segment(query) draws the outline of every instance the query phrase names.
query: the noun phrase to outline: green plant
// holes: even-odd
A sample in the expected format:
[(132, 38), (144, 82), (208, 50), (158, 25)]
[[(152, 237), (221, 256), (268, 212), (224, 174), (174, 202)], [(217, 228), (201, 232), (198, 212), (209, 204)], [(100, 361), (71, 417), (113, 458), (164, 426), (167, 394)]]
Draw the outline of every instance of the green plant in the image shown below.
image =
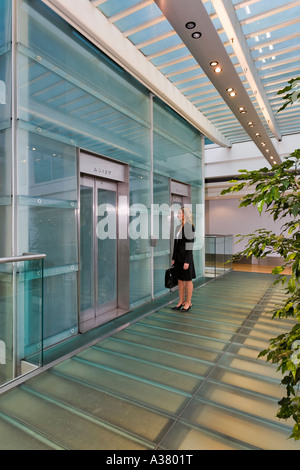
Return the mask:
[[(280, 282), (284, 285), (286, 294), (284, 303), (274, 308), (271, 312), (274, 317), (295, 319), (295, 324), (290, 332), (282, 334), (277, 337), (271, 339), (268, 349), (261, 351), (258, 357), (266, 356), (266, 360), (276, 364), (283, 375), (282, 383), (286, 388), (286, 396), (279, 401), (278, 417), (284, 419), (292, 418), (295, 422), (291, 436), (296, 440), (300, 440), (300, 399), (298, 395), (300, 383), (300, 322), (300, 291), (300, 180), (299, 176), (300, 154), (300, 149), (293, 152), (284, 162), (273, 166), (271, 170), (266, 167), (256, 171), (239, 170), (241, 174), (237, 180), (231, 181), (232, 186), (222, 191), (222, 194), (238, 192), (245, 188), (250, 189), (250, 193), (242, 196), (240, 206), (255, 205), (262, 214), (263, 208), (272, 215), (274, 220), (281, 220), (283, 224), (278, 235), (265, 229), (260, 229), (251, 234), (240, 236), (240, 240), (247, 239), (246, 248), (235, 256), (239, 257), (243, 256), (261, 258), (274, 254), (281, 257), (282, 261), (281, 265), (274, 268), (272, 272), (276, 277), (274, 283)], [(290, 268), (290, 275), (282, 273), (286, 268)]]

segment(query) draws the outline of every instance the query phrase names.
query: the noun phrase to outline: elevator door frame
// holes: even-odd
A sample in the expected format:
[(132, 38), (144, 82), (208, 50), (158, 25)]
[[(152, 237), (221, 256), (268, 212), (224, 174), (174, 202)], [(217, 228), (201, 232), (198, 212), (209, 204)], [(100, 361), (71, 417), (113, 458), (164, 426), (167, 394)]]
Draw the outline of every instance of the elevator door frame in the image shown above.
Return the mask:
[[(112, 309), (101, 313), (101, 308), (99, 311), (100, 315), (85, 319), (81, 314), (80, 307), (80, 267), (78, 273), (78, 315), (79, 331), (82, 332), (89, 330), (120, 316), (128, 312), (130, 308), (129, 261), (129, 237), (128, 233), (129, 219), (129, 166), (120, 162), (106, 158), (100, 155), (78, 149), (78, 160), (79, 164), (78, 175), (78, 193), (80, 196), (80, 185), (84, 178), (94, 178), (100, 182), (103, 189), (112, 190), (116, 190), (117, 225), (116, 229), (117, 233), (117, 277), (116, 281), (117, 289), (117, 298), (116, 305), (112, 305)], [(80, 204), (79, 202), (78, 215), (78, 258), (80, 261)]]
[[(115, 193), (116, 209), (116, 220), (117, 218), (117, 183), (110, 181), (106, 181), (96, 177), (87, 175), (81, 175), (80, 182), (80, 187), (85, 186), (91, 188), (93, 192), (92, 210), (92, 231), (93, 235), (92, 240), (92, 253), (93, 265), (92, 269), (93, 277), (93, 306), (86, 310), (80, 310), (80, 320), (86, 322), (86, 321), (117, 308), (118, 304), (118, 299), (117, 278), (116, 280), (115, 297), (112, 301), (101, 304), (99, 304), (98, 290), (99, 258), (98, 254), (99, 243), (97, 243), (97, 233), (96, 235), (97, 223), (98, 189), (108, 191)], [(118, 272), (117, 253), (118, 247), (116, 242), (116, 248), (115, 265), (116, 273)]]

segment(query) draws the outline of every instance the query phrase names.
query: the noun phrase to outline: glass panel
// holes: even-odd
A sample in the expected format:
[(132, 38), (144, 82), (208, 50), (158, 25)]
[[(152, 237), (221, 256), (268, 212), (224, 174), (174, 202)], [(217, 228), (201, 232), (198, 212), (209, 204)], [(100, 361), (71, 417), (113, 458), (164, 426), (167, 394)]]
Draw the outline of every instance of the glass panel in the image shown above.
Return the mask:
[(12, 264), (0, 264), (0, 385), (12, 379), (13, 377), (13, 302), (13, 268)]
[(153, 211), (153, 233), (155, 237), (158, 237), (154, 251), (154, 270), (153, 274), (154, 282), (154, 296), (160, 295), (168, 291), (164, 286), (164, 281), (165, 271), (170, 265), (170, 212), (169, 208), (170, 204), (170, 199), (169, 178), (155, 174), (153, 176), (153, 200), (155, 209)]
[[(23, 272), (20, 271), (18, 275), (18, 310), (20, 314), (24, 310), (24, 326), (21, 319), (21, 326), (19, 336), (23, 334), (23, 325), (24, 327), (24, 359), (38, 366), (42, 365), (43, 345), (43, 267), (44, 259), (38, 260), (27, 261), (23, 263)], [(18, 316), (20, 321), (21, 315)], [(20, 350), (20, 343), (18, 346)]]
[(12, 3), (5, 0), (0, 0), (0, 218), (2, 225), (2, 229), (0, 232), (0, 257), (8, 256), (12, 253), (10, 228), (11, 226), (11, 211), (9, 206), (11, 205), (11, 155), (12, 151), (11, 120), (11, 86), (12, 82), (11, 71), (11, 42), (12, 26), (11, 11)]
[(94, 305), (94, 287), (93, 264), (94, 255), (93, 254), (93, 188), (81, 185), (80, 190), (80, 310), (83, 311), (92, 308)]
[(141, 169), (130, 167), (130, 215), (129, 219), (130, 243), (130, 300), (131, 306), (138, 305), (146, 301), (151, 299), (151, 293), (152, 289), (151, 284), (152, 277), (151, 268), (151, 247), (149, 242), (150, 224), (151, 191), (150, 182), (150, 173)]
[(117, 247), (116, 230), (117, 224), (116, 201), (116, 191), (111, 191), (98, 189), (98, 222), (97, 226), (98, 248), (98, 306), (117, 301)]
[(130, 303), (131, 307), (139, 305), (150, 300), (151, 300), (151, 264), (150, 255), (141, 259), (134, 259), (133, 260), (131, 256), (130, 265)]
[[(154, 160), (154, 172), (168, 176), (175, 180), (197, 185), (201, 182), (202, 169), (201, 158), (201, 152), (202, 146), (200, 133), (185, 121), (175, 112), (166, 105), (162, 103), (159, 99), (155, 98), (153, 104), (154, 128), (153, 142)], [(181, 164), (184, 160), (184, 165)]]
[(38, 0), (20, 1), (18, 65), (19, 65), (19, 113), (22, 126), (51, 135), (57, 140), (126, 162), (135, 162), (149, 166), (150, 158), (150, 141), (149, 137), (150, 119), (149, 92), (138, 82), (51, 10)]
[[(43, 359), (43, 259), (23, 261), (4, 263), (0, 263), (0, 385), (1, 385), (34, 368), (42, 365)], [(19, 337), (17, 347), (15, 344), (15, 336)]]

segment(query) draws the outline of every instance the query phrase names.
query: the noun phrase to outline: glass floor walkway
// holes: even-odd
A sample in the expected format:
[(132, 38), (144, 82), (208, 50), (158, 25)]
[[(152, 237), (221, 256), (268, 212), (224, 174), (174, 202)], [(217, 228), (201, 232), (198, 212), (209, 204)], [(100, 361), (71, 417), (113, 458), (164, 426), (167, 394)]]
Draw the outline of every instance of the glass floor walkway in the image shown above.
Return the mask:
[(257, 358), (258, 353), (268, 345), (268, 340), (291, 328), (290, 321), (272, 319), (267, 311), (284, 296), (282, 286), (273, 286), (274, 275), (232, 271), (227, 274), (194, 290), (192, 309), (187, 313), (173, 311), (174, 302), (142, 317), (136, 321), (58, 363), (0, 396), (0, 450), (16, 449), (131, 450), (246, 450), (250, 449), (277, 450), (300, 449), (300, 444), (289, 438), (292, 423), (276, 419), (277, 401), (284, 395), (285, 389), (280, 385), (281, 375), (276, 372), (276, 366)]

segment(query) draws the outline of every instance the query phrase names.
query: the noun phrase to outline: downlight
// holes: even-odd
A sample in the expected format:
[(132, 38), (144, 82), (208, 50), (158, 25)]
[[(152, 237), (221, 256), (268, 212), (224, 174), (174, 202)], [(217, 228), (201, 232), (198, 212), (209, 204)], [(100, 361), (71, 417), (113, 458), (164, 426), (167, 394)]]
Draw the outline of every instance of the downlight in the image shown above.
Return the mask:
[(214, 67), (214, 71), (215, 73), (219, 73), (222, 72), (222, 68), (219, 65), (217, 61), (212, 61), (211, 63), (210, 61), (210, 66)]
[(192, 37), (195, 39), (197, 39), (201, 37), (202, 35), (202, 33), (197, 31), (197, 32), (192, 33)]
[(196, 24), (195, 22), (191, 21), (190, 21), (186, 23), (185, 26), (187, 29), (191, 29), (195, 28)]
[(236, 94), (235, 90), (231, 87), (227, 88), (226, 90), (229, 94), (231, 97), (237, 96), (236, 95)]

